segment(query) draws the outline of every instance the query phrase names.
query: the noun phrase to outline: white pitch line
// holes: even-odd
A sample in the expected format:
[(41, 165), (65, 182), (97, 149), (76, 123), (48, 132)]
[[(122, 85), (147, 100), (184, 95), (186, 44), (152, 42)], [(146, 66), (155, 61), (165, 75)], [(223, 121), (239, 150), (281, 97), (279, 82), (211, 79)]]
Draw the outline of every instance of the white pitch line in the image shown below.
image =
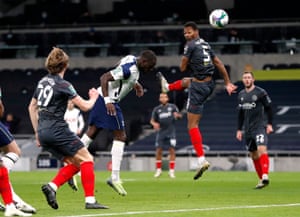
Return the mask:
[(263, 208), (282, 207), (287, 207), (300, 206), (300, 203), (293, 203), (291, 204), (279, 204), (259, 205), (251, 205), (243, 206), (223, 207), (201, 208), (187, 209), (167, 210), (146, 211), (132, 211), (128, 212), (112, 213), (92, 214), (81, 215), (63, 216), (56, 216), (59, 217), (89, 217), (108, 216), (115, 216), (134, 215), (148, 214), (163, 213), (171, 213), (186, 212), (205, 211), (225, 210), (242, 209), (248, 209)]

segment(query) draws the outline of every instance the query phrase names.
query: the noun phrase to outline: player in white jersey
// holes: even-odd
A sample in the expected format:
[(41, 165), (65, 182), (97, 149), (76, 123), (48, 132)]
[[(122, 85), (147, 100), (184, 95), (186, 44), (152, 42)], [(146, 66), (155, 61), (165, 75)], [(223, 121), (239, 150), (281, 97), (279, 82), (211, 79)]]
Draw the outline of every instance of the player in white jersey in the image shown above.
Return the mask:
[(141, 52), (140, 56), (137, 57), (130, 55), (123, 57), (115, 68), (104, 74), (100, 77), (101, 86), (98, 90), (100, 94), (93, 108), (90, 112), (87, 132), (82, 137), (82, 142), (87, 146), (91, 143), (102, 129), (108, 129), (113, 131), (113, 142), (111, 151), (112, 159), (112, 170), (111, 177), (107, 180), (107, 184), (111, 187), (118, 193), (124, 197), (127, 193), (123, 187), (120, 177), (120, 168), (126, 140), (126, 134), (124, 120), (121, 108), (120, 108), (119, 103), (133, 88), (136, 92), (137, 97), (142, 97), (144, 93), (142, 85), (138, 81), (140, 73), (144, 73), (151, 72), (154, 68), (156, 64), (156, 56), (154, 52), (150, 50), (146, 50)]
[(85, 122), (82, 114), (80, 110), (77, 108), (75, 106), (71, 100), (68, 101), (68, 106), (64, 116), (65, 121), (68, 123), (70, 130), (79, 136), (81, 135), (84, 128)]

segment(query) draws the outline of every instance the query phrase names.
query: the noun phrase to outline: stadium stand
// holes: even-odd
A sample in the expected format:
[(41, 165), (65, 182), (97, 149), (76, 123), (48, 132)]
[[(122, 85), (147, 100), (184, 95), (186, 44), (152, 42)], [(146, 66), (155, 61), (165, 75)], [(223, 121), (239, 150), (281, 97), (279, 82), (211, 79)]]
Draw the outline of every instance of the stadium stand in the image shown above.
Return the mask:
[[(300, 124), (298, 123), (299, 117), (300, 105), (298, 93), (300, 83), (299, 79), (294, 81), (256, 81), (256, 84), (266, 89), (273, 100), (274, 116), (274, 125), (275, 133), (270, 136), (269, 148), (272, 150), (300, 150), (298, 142)], [(210, 150), (243, 150), (244, 146), (235, 140), (236, 116), (236, 94), (230, 97), (223, 91), (218, 90), (209, 100), (206, 105), (204, 111), (204, 115), (201, 124), (201, 130), (203, 134), (204, 143), (210, 147)], [(136, 140), (143, 131), (143, 127), (148, 126), (152, 109), (157, 104), (160, 87), (154, 72), (146, 75), (142, 75), (140, 80), (145, 89), (145, 96), (140, 98), (135, 97), (135, 93), (131, 92), (121, 104), (128, 127), (127, 131), (130, 139), (130, 145), (127, 150), (153, 150), (154, 138), (154, 134), (149, 135), (140, 140)], [(32, 129), (28, 115), (27, 107), (33, 93), (34, 88), (37, 82), (46, 72), (44, 69), (29, 69), (14, 69), (16, 70), (3, 69), (0, 71), (1, 77), (1, 83), (3, 94), (3, 101), (8, 105), (7, 110), (17, 115), (21, 119), (20, 126), (20, 134), (32, 133)], [(73, 68), (69, 69), (71, 73), (67, 73), (65, 78), (73, 83), (75, 87), (82, 96), (87, 96), (88, 87), (97, 87), (99, 83), (98, 79), (102, 73), (107, 72), (106, 68), (101, 67), (99, 68)], [(176, 122), (178, 141), (178, 149), (183, 148), (190, 145), (186, 127), (186, 116), (184, 118)], [(170, 94), (171, 101), (177, 104), (183, 110), (186, 97), (186, 92), (178, 92)], [(176, 66), (159, 68), (166, 76), (169, 81), (180, 79), (183, 75), (179, 73), (169, 73), (176, 69)], [(238, 87), (242, 87), (242, 83), (237, 83)]]
[[(262, 87), (267, 90), (273, 101), (274, 117), (274, 128), (275, 132), (269, 136), (269, 150), (273, 151), (282, 150), (287, 151), (300, 150), (300, 146), (298, 142), (300, 125), (299, 123), (300, 101), (298, 100), (298, 92), (300, 81), (256, 81), (257, 85)], [(204, 110), (204, 115), (202, 119), (200, 127), (203, 135), (203, 142), (209, 147), (211, 151), (241, 151), (245, 150), (244, 144), (235, 140), (236, 127), (237, 123), (236, 110), (237, 103), (236, 94), (230, 97), (224, 92), (219, 92), (211, 99), (206, 104)], [(181, 120), (177, 121), (176, 125), (177, 129), (177, 136), (178, 140), (177, 145), (177, 150), (184, 149), (190, 146), (190, 142), (186, 127), (186, 116)], [(155, 132), (140, 140), (133, 142), (127, 149), (127, 151), (154, 151)], [(238, 82), (237, 85), (242, 88), (242, 84)]]

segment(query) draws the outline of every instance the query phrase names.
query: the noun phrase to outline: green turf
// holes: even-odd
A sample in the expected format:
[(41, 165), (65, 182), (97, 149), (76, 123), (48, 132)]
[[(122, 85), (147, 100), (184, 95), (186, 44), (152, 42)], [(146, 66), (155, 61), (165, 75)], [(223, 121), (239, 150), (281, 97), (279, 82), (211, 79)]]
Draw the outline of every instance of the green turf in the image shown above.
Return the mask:
[[(107, 171), (97, 171), (96, 192), (96, 196), (99, 202), (109, 206), (110, 210), (85, 210), (83, 193), (81, 185), (79, 192), (74, 192), (66, 185), (60, 188), (57, 194), (59, 209), (55, 210), (51, 209), (47, 204), (43, 195), (40, 190), (41, 185), (49, 180), (55, 175), (55, 171), (47, 171), (37, 172), (11, 172), (11, 178), (15, 191), (27, 201), (37, 208), (39, 212), (34, 216), (80, 216), (84, 217), (99, 216), (124, 216), (151, 217), (149, 216), (162, 217), (168, 216), (177, 217), (199, 217), (275, 217), (295, 217), (300, 215), (300, 174), (295, 172), (275, 172), (270, 174), (271, 184), (267, 187), (258, 191), (253, 189), (257, 182), (256, 174), (252, 172), (231, 172), (209, 171), (204, 174), (203, 177), (196, 181), (192, 179), (194, 172), (176, 172), (176, 179), (170, 179), (165, 171), (159, 179), (153, 178), (153, 172), (122, 172), (122, 177), (124, 182), (124, 186), (128, 193), (125, 197), (120, 196), (106, 185), (105, 181), (109, 174)], [(80, 185), (80, 179), (78, 176), (77, 179)]]

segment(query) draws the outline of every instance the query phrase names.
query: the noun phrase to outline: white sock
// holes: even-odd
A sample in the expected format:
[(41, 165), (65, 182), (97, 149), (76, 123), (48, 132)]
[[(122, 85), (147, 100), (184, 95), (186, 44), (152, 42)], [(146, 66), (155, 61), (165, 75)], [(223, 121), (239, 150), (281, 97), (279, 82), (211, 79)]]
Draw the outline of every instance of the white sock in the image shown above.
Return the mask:
[(113, 181), (119, 181), (120, 179), (120, 174), (119, 176), (120, 171), (121, 163), (123, 155), (124, 150), (125, 142), (114, 140), (112, 146), (111, 152), (112, 158), (112, 172), (111, 176)]
[(51, 188), (55, 191), (57, 191), (58, 188), (56, 184), (52, 182), (47, 183), (49, 184)]
[(93, 196), (87, 196), (89, 197), (85, 197), (85, 203), (95, 203), (96, 201), (95, 197)]
[(86, 135), (88, 134), (84, 134), (81, 138), (81, 140), (85, 146), (85, 147), (89, 147), (89, 145), (94, 141), (89, 137)]
[(12, 191), (13, 201), (18, 204), (24, 204), (25, 203), (14, 191), (11, 185), (11, 187)]
[(8, 171), (12, 171), (11, 170), (15, 164), (19, 159), (19, 157), (16, 153), (10, 152), (6, 154), (2, 157), (3, 164), (7, 169)]
[(13, 203), (9, 203), (11, 204), (7, 204), (6, 207), (8, 209), (13, 208), (11, 209), (15, 208), (15, 204)]
[(198, 162), (200, 166), (204, 163), (205, 159), (205, 157), (203, 156), (199, 157), (198, 158)]

